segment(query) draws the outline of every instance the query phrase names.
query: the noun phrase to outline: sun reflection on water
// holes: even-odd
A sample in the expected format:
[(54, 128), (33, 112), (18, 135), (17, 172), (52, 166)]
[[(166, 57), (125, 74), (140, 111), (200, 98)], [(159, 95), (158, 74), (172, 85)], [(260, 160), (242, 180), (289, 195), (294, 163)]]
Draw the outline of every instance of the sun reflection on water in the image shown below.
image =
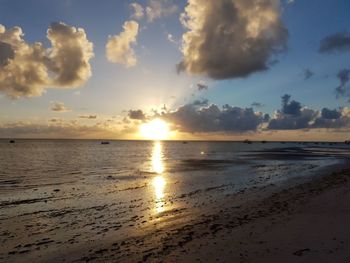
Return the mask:
[(161, 142), (158, 141), (154, 142), (154, 143), (152, 155), (152, 168), (154, 172), (158, 174), (162, 174), (164, 172), (163, 155), (162, 145)]
[(154, 143), (152, 155), (152, 170), (159, 175), (153, 178), (153, 185), (155, 197), (155, 209), (157, 213), (161, 213), (165, 210), (164, 205), (165, 205), (164, 198), (164, 192), (166, 184), (166, 181), (163, 175), (162, 175), (165, 169), (164, 167), (163, 158), (163, 151), (161, 142), (158, 141), (154, 142)]

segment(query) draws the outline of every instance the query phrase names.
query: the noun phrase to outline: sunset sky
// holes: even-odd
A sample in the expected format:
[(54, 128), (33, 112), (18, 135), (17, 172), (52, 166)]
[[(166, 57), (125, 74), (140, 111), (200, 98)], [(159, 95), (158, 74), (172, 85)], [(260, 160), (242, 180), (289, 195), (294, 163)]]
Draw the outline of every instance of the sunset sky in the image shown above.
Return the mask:
[(169, 134), (161, 139), (212, 139), (321, 140), (350, 140), (350, 2), (346, 0), (321, 0), (317, 1), (297, 0), (154, 0), (134, 1), (112, 0), (0, 0), (0, 138), (77, 138), (148, 139), (140, 132), (142, 125), (155, 119), (163, 121), (169, 128)]

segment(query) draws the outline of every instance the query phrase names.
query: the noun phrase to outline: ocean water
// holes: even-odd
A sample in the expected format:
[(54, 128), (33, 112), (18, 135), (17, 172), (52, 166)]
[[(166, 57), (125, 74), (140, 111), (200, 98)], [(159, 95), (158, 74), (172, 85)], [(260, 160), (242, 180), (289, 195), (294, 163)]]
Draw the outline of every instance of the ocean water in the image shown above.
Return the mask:
[(256, 142), (249, 144), (238, 142), (188, 142), (112, 141), (107, 146), (96, 140), (18, 140), (12, 144), (5, 140), (0, 140), (0, 230), (2, 259), (7, 259), (9, 253), (21, 244), (20, 248), (30, 248), (44, 241), (45, 247), (24, 250), (26, 254), (34, 256), (40, 253), (51, 255), (60, 249), (70, 249), (85, 242), (115, 238), (119, 239), (153, 230), (155, 224), (170, 224), (193, 219), (196, 215), (208, 213), (218, 200), (253, 187), (287, 183), (293, 180), (310, 178), (326, 167), (342, 163), (349, 154), (349, 146), (344, 144), (314, 143), (264, 143)]

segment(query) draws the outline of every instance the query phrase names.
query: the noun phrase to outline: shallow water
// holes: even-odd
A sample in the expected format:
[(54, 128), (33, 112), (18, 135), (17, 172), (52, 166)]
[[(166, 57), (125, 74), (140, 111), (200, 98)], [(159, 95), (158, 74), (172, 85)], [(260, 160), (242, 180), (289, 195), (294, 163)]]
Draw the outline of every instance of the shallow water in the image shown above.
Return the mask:
[(153, 231), (154, 225), (161, 223), (165, 224), (185, 221), (199, 214), (208, 213), (218, 200), (230, 194), (237, 193), (244, 189), (271, 184), (283, 183), (292, 178), (305, 178), (326, 167), (343, 161), (343, 157), (349, 153), (349, 147), (343, 144), (330, 145), (309, 143), (305, 145), (294, 143), (259, 143), (247, 144), (236, 142), (187, 142), (112, 141), (107, 145), (102, 145), (98, 140), (19, 140), (10, 145), (6, 139), (0, 143), (0, 234), (2, 245), (0, 251), (1, 259), (23, 254), (34, 257), (59, 253), (61, 247), (65, 249), (102, 239), (117, 239), (122, 240), (127, 236)]

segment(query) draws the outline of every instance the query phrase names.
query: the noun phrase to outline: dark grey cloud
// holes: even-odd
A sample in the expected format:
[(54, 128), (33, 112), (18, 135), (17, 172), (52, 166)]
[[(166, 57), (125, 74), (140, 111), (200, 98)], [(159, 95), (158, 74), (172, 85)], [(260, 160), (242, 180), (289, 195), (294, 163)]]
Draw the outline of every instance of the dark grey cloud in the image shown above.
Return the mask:
[(348, 86), (350, 79), (350, 69), (342, 69), (342, 70), (338, 72), (337, 77), (338, 78), (340, 83), (338, 87), (336, 87), (335, 91), (337, 98), (342, 97), (349, 97), (349, 101), (350, 100), (350, 96), (349, 85)]
[(201, 100), (197, 100), (193, 101), (192, 105), (197, 106), (205, 106), (209, 105), (209, 103), (208, 99), (203, 99)]
[(4, 66), (8, 64), (9, 60), (13, 59), (15, 54), (13, 49), (11, 45), (7, 43), (3, 42), (0, 41), (0, 67)]
[(146, 117), (142, 110), (129, 110), (128, 115), (129, 118), (135, 120), (145, 120), (146, 118)]
[(315, 119), (314, 123), (312, 125), (313, 128), (334, 128), (332, 129), (341, 128), (349, 128), (350, 126), (350, 112), (348, 108), (334, 109), (332, 110), (327, 108), (323, 108), (321, 112), (321, 116)]
[(350, 50), (350, 33), (348, 32), (341, 32), (328, 36), (321, 40), (319, 51), (321, 53), (326, 53), (345, 52), (349, 52)]
[(219, 132), (242, 133), (252, 131), (256, 131), (258, 128), (267, 118), (263, 113), (258, 112), (254, 112), (252, 108), (246, 108), (234, 107), (229, 105), (225, 105), (221, 108), (214, 104), (201, 106), (197, 103), (192, 103), (180, 106), (177, 110), (163, 114), (162, 117), (174, 124), (180, 131), (193, 133), (198, 132)]
[(302, 106), (301, 106), (300, 102), (294, 101), (295, 100), (290, 101), (291, 95), (286, 94), (281, 97), (282, 101), (282, 107), (281, 112), (284, 114), (298, 116), (301, 114), (301, 110)]
[(79, 118), (84, 119), (97, 119), (97, 115), (80, 115)]
[(307, 80), (311, 78), (314, 74), (315, 73), (310, 70), (310, 69), (306, 68), (308, 69), (304, 69), (303, 72), (304, 80)]
[(197, 86), (198, 91), (208, 90), (208, 86), (207, 85), (202, 83), (198, 83)]
[(293, 115), (283, 114), (282, 112), (278, 112), (270, 121), (268, 127), (268, 129), (275, 130), (290, 130), (305, 129), (310, 128), (310, 123), (314, 120), (318, 113), (318, 112), (308, 108), (302, 110), (300, 115), (297, 116)]
[(323, 108), (321, 112), (321, 114), (322, 118), (327, 119), (338, 119), (342, 116), (341, 111), (340, 111), (336, 109), (332, 110), (327, 108)]
[(214, 79), (225, 79), (241, 77), (245, 77), (255, 72), (266, 70), (269, 68), (269, 62), (273, 60), (273, 55), (285, 49), (288, 36), (288, 32), (283, 23), (280, 17), (280, 5), (279, 1), (273, 0), (218, 0), (214, 1), (200, 0), (188, 0), (188, 4), (184, 12), (181, 16), (182, 23), (188, 30), (183, 36), (183, 43), (182, 47), (183, 59), (178, 65), (178, 71), (185, 71), (191, 74), (207, 76)]
[(281, 97), (282, 101), (282, 105), (281, 109), (276, 112), (274, 117), (269, 121), (268, 129), (277, 130), (286, 130), (301, 129), (305, 129), (310, 127), (310, 123), (318, 116), (318, 112), (307, 108), (302, 108), (301, 103), (294, 100), (290, 100), (292, 96), (286, 94)]
[(265, 106), (264, 104), (258, 102), (254, 102), (250, 105), (253, 107), (257, 108), (261, 108)]
[(302, 107), (300, 102), (294, 101), (290, 101), (290, 95), (283, 95), (282, 98), (282, 108), (278, 110), (268, 124), (267, 128), (271, 130), (295, 130), (302, 129), (325, 128), (329, 129), (342, 128), (350, 128), (350, 108), (334, 109), (323, 108), (321, 111), (310, 109), (306, 107)]

